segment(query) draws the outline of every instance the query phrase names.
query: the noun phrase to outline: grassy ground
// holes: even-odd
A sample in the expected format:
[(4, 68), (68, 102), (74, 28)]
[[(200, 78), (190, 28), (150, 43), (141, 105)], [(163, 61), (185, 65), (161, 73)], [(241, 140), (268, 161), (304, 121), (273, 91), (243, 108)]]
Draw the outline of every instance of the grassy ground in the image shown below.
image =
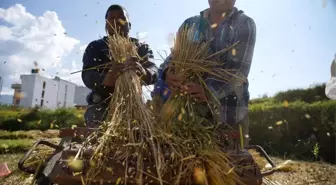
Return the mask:
[(30, 131), (23, 131), (9, 132), (1, 130), (0, 131), (0, 154), (13, 153), (21, 153), (27, 151), (35, 141), (41, 138), (52, 140), (54, 140), (54, 138), (57, 138), (58, 132), (58, 130), (48, 130), (43, 132), (34, 130)]
[[(15, 150), (15, 147), (25, 150), (30, 147), (32, 143), (38, 139), (45, 138), (43, 139), (54, 141), (52, 142), (57, 142), (58, 139), (56, 137), (59, 131), (55, 130), (49, 130), (44, 132), (38, 131), (15, 132), (9, 133), (11, 132), (0, 131), (0, 147), (7, 147), (7, 152), (0, 155), (0, 163), (7, 163), (13, 174), (5, 178), (0, 179), (0, 185), (26, 185), (30, 184), (32, 177), (17, 170), (17, 164), (19, 160), (24, 154), (17, 152), (21, 150)], [(290, 166), (293, 169), (289, 172), (279, 172), (272, 175), (268, 177), (264, 180), (266, 185), (310, 185), (336, 185), (336, 165), (332, 165), (320, 162), (315, 162), (293, 161)], [(272, 159), (279, 165), (285, 161), (277, 157)]]
[(57, 137), (57, 136), (59, 132), (58, 130), (52, 130), (42, 131), (44, 132), (37, 130), (23, 131), (7, 132), (9, 131), (0, 130), (0, 139), (27, 139), (27, 138), (31, 139), (48, 138), (53, 138)]
[(51, 142), (55, 143), (59, 143), (59, 138), (57, 138), (59, 130), (48, 130), (43, 132), (34, 130), (30, 131), (24, 131), (8, 132), (0, 130), (0, 163), (7, 163), (9, 168), (13, 172), (10, 176), (0, 179), (0, 185), (30, 185), (31, 183), (32, 176), (24, 173), (18, 170), (17, 166), (18, 162), (23, 156), (22, 152), (26, 151), (31, 147), (33, 143), (42, 138)]
[(10, 152), (17, 153), (27, 151), (29, 148), (34, 142), (34, 140), (30, 139), (0, 139), (0, 153), (5, 153)]
[(0, 163), (7, 163), (9, 168), (12, 172), (13, 173), (9, 176), (4, 178), (0, 178), (0, 184), (5, 185), (28, 185), (29, 183), (27, 179), (29, 179), (29, 175), (27, 175), (17, 169), (17, 164), (20, 159), (23, 155), (24, 154), (3, 154), (1, 155), (0, 156)]

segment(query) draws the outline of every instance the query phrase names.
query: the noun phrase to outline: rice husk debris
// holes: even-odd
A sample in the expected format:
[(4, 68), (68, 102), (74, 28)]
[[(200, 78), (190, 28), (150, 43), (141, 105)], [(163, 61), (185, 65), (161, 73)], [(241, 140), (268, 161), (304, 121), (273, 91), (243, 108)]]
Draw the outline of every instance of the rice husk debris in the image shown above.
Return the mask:
[(233, 161), (220, 145), (223, 141), (218, 131), (219, 127), (214, 121), (207, 120), (201, 110), (209, 109), (214, 116), (218, 115), (216, 112), (219, 105), (218, 101), (208, 88), (204, 78), (207, 77), (224, 82), (228, 82), (235, 77), (237, 79), (243, 81), (234, 75), (234, 70), (225, 70), (218, 61), (223, 54), (230, 51), (235, 45), (213, 54), (209, 56), (209, 50), (210, 42), (198, 42), (194, 40), (195, 34), (193, 27), (189, 28), (185, 28), (178, 33), (175, 41), (175, 45), (172, 51), (169, 70), (176, 75), (183, 76), (185, 83), (192, 82), (201, 85), (208, 98), (208, 99), (202, 106), (189, 96), (183, 91), (172, 92), (167, 101), (163, 104), (158, 122), (161, 128), (159, 131), (162, 131), (161, 136), (164, 143), (168, 143), (169, 146), (174, 152), (176, 160), (172, 160), (174, 166), (179, 169), (175, 181), (175, 185), (182, 179), (194, 179), (194, 182), (201, 181), (193, 175), (196, 169), (201, 169), (204, 173), (205, 180), (201, 184), (233, 185), (241, 182), (234, 169)]
[[(94, 165), (92, 165), (87, 175), (88, 178), (93, 178), (103, 171), (111, 169), (114, 170), (114, 166), (109, 166), (109, 162), (112, 158), (122, 164), (125, 168), (123, 182), (128, 183), (128, 173), (131, 168), (136, 168), (135, 175), (138, 184), (144, 184), (144, 172), (147, 171), (144, 164), (144, 159), (151, 158), (152, 165), (155, 166), (158, 181), (162, 184), (162, 172), (163, 162), (160, 146), (156, 140), (155, 131), (155, 118), (153, 113), (145, 106), (142, 94), (142, 82), (140, 78), (133, 69), (129, 69), (119, 75), (116, 81), (114, 92), (111, 97), (107, 119), (102, 125), (99, 130), (88, 139), (87, 143), (93, 144), (94, 152), (91, 160)], [(131, 39), (124, 37), (120, 34), (108, 35), (108, 45), (112, 61), (119, 63), (124, 63), (129, 56), (137, 58), (140, 62), (141, 59), (137, 52), (137, 48)], [(133, 166), (129, 166), (132, 162)]]
[[(118, 77), (109, 107), (107, 120), (100, 126), (99, 130), (86, 139), (81, 149), (73, 160), (83, 157), (82, 151), (90, 146), (94, 151), (90, 161), (90, 167), (82, 184), (90, 184), (92, 179), (96, 177), (102, 172), (119, 170), (108, 164), (112, 159), (124, 166), (124, 176), (118, 178), (117, 183), (132, 183), (131, 178), (136, 179), (136, 184), (146, 184), (148, 176), (152, 179), (151, 183), (163, 184), (167, 183), (176, 185), (181, 183), (190, 184), (229, 185), (242, 184), (235, 171), (236, 166), (219, 144), (222, 140), (217, 132), (218, 126), (205, 118), (198, 112), (199, 108), (196, 102), (183, 92), (173, 92), (166, 103), (161, 107), (150, 108), (146, 106), (142, 98), (141, 85), (141, 79), (134, 70), (127, 70)], [(172, 53), (171, 69), (174, 69), (174, 74), (183, 75), (187, 81), (201, 84), (209, 98), (205, 105), (215, 114), (218, 103), (207, 87), (203, 75), (209, 75), (216, 80), (227, 82), (234, 77), (232, 71), (217, 67), (221, 65), (215, 60), (222, 54), (230, 51), (231, 47), (211, 55), (208, 55), (209, 42), (203, 43), (196, 43), (192, 40), (194, 32), (190, 29), (184, 29), (178, 33)], [(141, 60), (137, 53), (136, 46), (129, 38), (117, 34), (108, 36), (108, 44), (113, 62), (125, 62), (128, 56), (134, 56)], [(158, 115), (154, 110), (159, 111)], [(169, 182), (165, 181), (168, 177)]]

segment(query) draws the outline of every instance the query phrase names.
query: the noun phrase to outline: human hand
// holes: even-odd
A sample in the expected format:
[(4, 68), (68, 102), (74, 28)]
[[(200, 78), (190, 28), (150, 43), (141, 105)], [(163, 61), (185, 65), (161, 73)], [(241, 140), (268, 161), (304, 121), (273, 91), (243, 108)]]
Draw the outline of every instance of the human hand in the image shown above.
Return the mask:
[(139, 76), (146, 75), (146, 71), (145, 70), (140, 63), (137, 58), (138, 57), (128, 57), (125, 62), (121, 63), (114, 63), (110, 68), (103, 81), (103, 85), (108, 86), (114, 86), (117, 78), (119, 77), (119, 75), (128, 70), (133, 69)]
[(130, 57), (126, 60), (125, 65), (125, 70), (122, 71), (125, 71), (131, 69), (135, 70), (136, 74), (140, 76), (146, 75), (146, 70), (145, 70), (137, 57)]
[(205, 92), (202, 86), (198, 84), (192, 83), (188, 83), (183, 86), (183, 90), (192, 98), (199, 102), (204, 102), (208, 99), (207, 98), (205, 94)]
[(182, 76), (176, 75), (171, 71), (170, 72), (169, 68), (165, 75), (165, 80), (167, 85), (169, 89), (173, 91), (177, 91), (181, 89), (182, 88), (182, 84), (184, 79)]

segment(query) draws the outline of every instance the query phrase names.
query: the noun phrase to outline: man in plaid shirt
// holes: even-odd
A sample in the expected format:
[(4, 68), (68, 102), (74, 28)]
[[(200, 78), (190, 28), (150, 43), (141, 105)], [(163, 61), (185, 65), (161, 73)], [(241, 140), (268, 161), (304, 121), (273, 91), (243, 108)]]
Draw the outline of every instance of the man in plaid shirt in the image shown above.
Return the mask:
[[(210, 8), (200, 12), (200, 15), (189, 18), (185, 20), (180, 29), (193, 26), (195, 31), (195, 35), (202, 35), (205, 42), (213, 39), (211, 43), (210, 54), (214, 53), (229, 47), (238, 42), (239, 42), (235, 47), (235, 52), (229, 52), (225, 56), (221, 56), (223, 63), (222, 67), (226, 69), (232, 69), (236, 70), (235, 75), (246, 81), (243, 81), (233, 78), (227, 84), (212, 78), (205, 78), (208, 87), (219, 101), (221, 105), (218, 116), (212, 116), (217, 118), (220, 123), (226, 124), (236, 128), (239, 123), (243, 126), (244, 135), (248, 138), (248, 112), (249, 92), (248, 88), (249, 84), (247, 79), (252, 61), (256, 37), (256, 26), (253, 19), (244, 14), (244, 12), (234, 7), (235, 0), (209, 0)], [(167, 70), (170, 59), (169, 56), (160, 67), (159, 72), (159, 78), (153, 91), (152, 96), (160, 95), (164, 101), (168, 98), (170, 91), (183, 87), (181, 83), (183, 79), (174, 75)], [(194, 84), (188, 87), (188, 92), (192, 97), (197, 99), (201, 102), (206, 100), (204, 92), (198, 84)], [(195, 41), (202, 41), (200, 36), (197, 36)]]

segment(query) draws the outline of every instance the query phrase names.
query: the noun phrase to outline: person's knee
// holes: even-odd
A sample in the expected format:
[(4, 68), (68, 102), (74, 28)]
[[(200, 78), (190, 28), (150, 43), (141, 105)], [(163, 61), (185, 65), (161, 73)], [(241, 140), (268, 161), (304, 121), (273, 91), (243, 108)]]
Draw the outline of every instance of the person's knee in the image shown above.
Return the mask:
[(106, 108), (100, 105), (92, 105), (88, 107), (84, 115), (85, 123), (87, 127), (96, 127), (100, 125), (104, 120), (106, 116)]

